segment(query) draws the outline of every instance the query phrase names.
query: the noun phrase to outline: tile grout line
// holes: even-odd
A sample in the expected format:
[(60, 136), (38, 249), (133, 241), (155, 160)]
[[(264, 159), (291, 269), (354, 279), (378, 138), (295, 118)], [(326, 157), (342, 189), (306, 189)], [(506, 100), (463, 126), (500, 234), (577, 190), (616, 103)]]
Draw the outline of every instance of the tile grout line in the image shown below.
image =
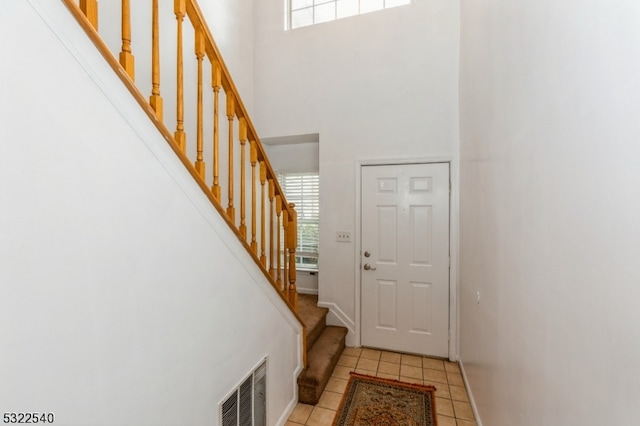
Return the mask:
[[(454, 401), (458, 403), (457, 405), (470, 405), (468, 397), (468, 393), (463, 381), (462, 386), (452, 383), (450, 375), (458, 374), (462, 376), (460, 366), (456, 363), (451, 363), (455, 368), (447, 368), (447, 361), (439, 359), (366, 348), (345, 348), (341, 354), (340, 359), (347, 355), (351, 358), (355, 358), (355, 366), (337, 364), (328, 380), (335, 379), (344, 381), (349, 380), (334, 374), (339, 367), (352, 371), (362, 371), (367, 374), (377, 377), (383, 377), (379, 374), (387, 374), (390, 376), (395, 376), (397, 380), (416, 383), (432, 385), (437, 388), (445, 386), (448, 396), (433, 396), (449, 402), (452, 415), (436, 414), (438, 417), (442, 417), (453, 420), (453, 426), (463, 421), (465, 425), (478, 425), (474, 420), (470, 420), (465, 418), (457, 417), (455, 407)], [(306, 418), (304, 425), (311, 426), (323, 426), (325, 422), (317, 423), (313, 416), (314, 410), (318, 409), (318, 413), (329, 412), (333, 412), (333, 417), (335, 417), (337, 410), (316, 405), (311, 410)], [(429, 379), (425, 379), (425, 370), (437, 371), (443, 373), (446, 383), (442, 383)], [(380, 362), (398, 365), (398, 375), (382, 372), (380, 370)], [(361, 359), (369, 361), (375, 361), (375, 371), (363, 369), (358, 367)], [(463, 389), (466, 400), (454, 399), (451, 389), (452, 386)], [(411, 368), (419, 368), (421, 378), (416, 377), (402, 376), (402, 366), (409, 367), (404, 371), (415, 376), (419, 375)], [(344, 387), (341, 392), (324, 389), (321, 399), (327, 392), (337, 394), (342, 398), (344, 394)], [(434, 362), (442, 367), (442, 369), (432, 368)], [(425, 366), (425, 359), (431, 360), (429, 366)], [(369, 366), (373, 366), (372, 362), (364, 362), (362, 365), (368, 364)], [(291, 424), (302, 425), (291, 420), (288, 420)], [(387, 360), (383, 361), (383, 354), (386, 354)], [(406, 357), (407, 363), (403, 363), (403, 357)], [(357, 355), (352, 355), (353, 351), (357, 351)], [(419, 360), (420, 366), (414, 364)], [(333, 419), (331, 419), (327, 424), (331, 424)]]

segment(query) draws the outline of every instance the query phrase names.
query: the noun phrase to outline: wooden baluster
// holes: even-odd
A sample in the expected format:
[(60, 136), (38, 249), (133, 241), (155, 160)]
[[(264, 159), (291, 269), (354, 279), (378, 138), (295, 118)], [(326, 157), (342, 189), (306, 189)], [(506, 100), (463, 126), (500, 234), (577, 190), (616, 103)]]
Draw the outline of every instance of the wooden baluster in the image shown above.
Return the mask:
[(177, 24), (177, 84), (177, 96), (176, 119), (177, 123), (174, 138), (176, 144), (183, 154), (186, 152), (186, 135), (184, 131), (184, 72), (183, 49), (183, 21), (186, 14), (186, 5), (185, 0), (174, 0), (174, 12), (176, 16)]
[(252, 216), (251, 220), (252, 224), (252, 234), (250, 246), (256, 256), (258, 252), (257, 248), (256, 233), (256, 208), (257, 210), (256, 201), (256, 174), (257, 152), (256, 143), (253, 139), (250, 142), (250, 159), (252, 171), (251, 175), (252, 189)]
[(288, 300), (288, 246), (288, 228), (289, 226), (288, 213), (287, 209), (283, 206), (282, 215), (283, 237), (284, 238), (283, 245), (284, 252), (283, 257), (283, 290)]
[(297, 245), (297, 214), (294, 209), (295, 205), (291, 202), (289, 206), (291, 210), (291, 215), (289, 223), (289, 231), (288, 236), (289, 240), (288, 242), (290, 259), (289, 262), (289, 301), (293, 307), (295, 312), (297, 312), (298, 294), (297, 296), (296, 277), (296, 261), (295, 256)]
[(274, 257), (274, 209), (275, 187), (273, 179), (269, 179), (269, 219), (269, 273), (275, 280)]
[(203, 129), (204, 125), (203, 120), (203, 60), (205, 53), (205, 44), (204, 35), (201, 28), (198, 26), (195, 30), (195, 52), (197, 60), (197, 131), (196, 135), (197, 155), (195, 165), (196, 171), (203, 180), (205, 179), (205, 163), (203, 160)]
[(219, 93), (221, 86), (221, 69), (220, 64), (216, 61), (212, 61), (212, 86), (214, 93), (213, 141), (213, 182), (211, 190), (215, 199), (220, 202), (221, 194), (221, 188), (219, 182)]
[(232, 224), (235, 224), (234, 190), (234, 179), (233, 168), (234, 162), (233, 149), (234, 143), (233, 136), (233, 132), (235, 112), (235, 103), (234, 96), (231, 92), (227, 92), (227, 117), (229, 122), (228, 129), (229, 134), (228, 139), (229, 148), (228, 151), (228, 203), (227, 214)]
[(239, 231), (244, 240), (246, 241), (246, 190), (245, 166), (246, 161), (245, 154), (245, 147), (247, 139), (247, 125), (245, 117), (239, 117), (239, 139), (241, 147), (240, 172), (240, 224)]
[(80, 8), (96, 31), (98, 30), (98, 4), (97, 0), (80, 0), (79, 4)]
[(265, 191), (266, 175), (266, 165), (264, 161), (260, 161), (260, 172), (261, 194), (261, 253), (260, 260), (264, 267), (266, 268), (267, 265), (265, 252), (266, 240), (265, 228), (266, 224), (265, 217), (265, 203), (266, 195)]
[(135, 79), (134, 62), (134, 58), (132, 54), (131, 41), (131, 30), (130, 7), (129, 0), (122, 0), (121, 4), (122, 4), (121, 12), (122, 18), (122, 27), (121, 31), (122, 39), (122, 44), (121, 51), (119, 54), (119, 62), (132, 81)]
[(152, 94), (150, 98), (150, 105), (155, 112), (157, 117), (161, 122), (163, 119), (163, 101), (160, 95), (160, 67), (159, 38), (159, 25), (158, 0), (153, 0), (152, 3)]
[(282, 204), (282, 199), (281, 195), (275, 195), (276, 222), (276, 234), (277, 232), (276, 241), (277, 239), (276, 246), (276, 283), (279, 289), (282, 289), (281, 266), (281, 226)]

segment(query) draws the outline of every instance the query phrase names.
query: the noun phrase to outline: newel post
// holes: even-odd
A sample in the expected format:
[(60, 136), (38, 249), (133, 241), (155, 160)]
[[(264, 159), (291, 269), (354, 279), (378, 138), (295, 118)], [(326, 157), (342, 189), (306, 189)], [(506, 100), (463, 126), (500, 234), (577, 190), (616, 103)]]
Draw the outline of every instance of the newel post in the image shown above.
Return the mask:
[(287, 238), (287, 246), (289, 253), (289, 272), (288, 276), (289, 282), (289, 296), (288, 294), (289, 301), (293, 307), (295, 312), (297, 312), (298, 303), (298, 297), (296, 285), (296, 261), (295, 256), (297, 245), (297, 213), (294, 208), (296, 204), (290, 203), (289, 205), (291, 212), (289, 219)]

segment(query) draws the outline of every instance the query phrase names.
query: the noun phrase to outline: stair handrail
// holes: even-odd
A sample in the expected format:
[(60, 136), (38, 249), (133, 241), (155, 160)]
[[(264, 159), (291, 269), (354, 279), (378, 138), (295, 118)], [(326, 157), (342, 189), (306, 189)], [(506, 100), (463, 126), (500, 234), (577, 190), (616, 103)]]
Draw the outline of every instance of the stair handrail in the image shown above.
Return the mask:
[[(148, 102), (135, 83), (134, 58), (131, 48), (131, 19), (128, 0), (122, 0), (122, 50), (117, 58), (98, 33), (98, 22), (99, 10), (97, 0), (62, 0), (106, 60), (149, 117), (216, 209), (235, 233), (258, 266), (303, 327), (302, 338), (303, 363), (306, 367), (306, 347), (304, 325), (297, 311), (296, 263), (295, 254), (297, 243), (297, 215), (294, 204), (288, 203), (250, 117), (198, 4), (196, 0), (174, 0), (174, 12), (177, 20), (178, 66), (177, 123), (176, 130), (173, 135), (164, 123), (162, 98), (159, 91), (158, 16), (158, 0), (153, 0), (152, 71), (152, 93)], [(201, 65), (205, 56), (210, 60), (212, 72), (212, 85), (215, 95), (214, 144), (219, 143), (218, 102), (218, 92), (223, 89), (227, 101), (226, 113), (229, 124), (229, 161), (228, 192), (229, 202), (226, 208), (222, 205), (220, 177), (216, 174), (221, 160), (214, 157), (214, 173), (212, 185), (208, 185), (204, 174), (205, 163), (202, 157), (203, 148), (202, 131), (204, 124), (202, 113), (202, 98), (203, 82)], [(183, 127), (184, 118), (179, 115), (184, 112), (181, 83), (182, 76), (182, 21), (187, 16), (195, 31), (195, 51), (198, 63), (197, 157), (194, 163), (188, 158)], [(241, 202), (240, 225), (236, 225), (236, 215), (233, 175), (233, 145), (236, 141), (241, 145)], [(248, 239), (245, 211), (246, 171), (247, 162), (251, 169), (251, 240)], [(260, 241), (257, 240), (257, 219), (260, 212)], [(258, 183), (260, 187), (261, 207), (257, 207)], [(233, 134), (236, 118), (238, 123), (237, 141)], [(250, 160), (246, 161), (245, 148), (248, 141)], [(267, 242), (267, 230), (270, 234)]]

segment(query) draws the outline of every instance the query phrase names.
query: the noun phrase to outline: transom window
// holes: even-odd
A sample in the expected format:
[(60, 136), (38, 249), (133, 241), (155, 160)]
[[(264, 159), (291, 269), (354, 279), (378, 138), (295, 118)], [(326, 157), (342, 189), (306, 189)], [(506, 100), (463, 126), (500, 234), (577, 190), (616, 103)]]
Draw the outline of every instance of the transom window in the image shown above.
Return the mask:
[(409, 4), (412, 0), (289, 0), (289, 28), (293, 29), (361, 14)]

